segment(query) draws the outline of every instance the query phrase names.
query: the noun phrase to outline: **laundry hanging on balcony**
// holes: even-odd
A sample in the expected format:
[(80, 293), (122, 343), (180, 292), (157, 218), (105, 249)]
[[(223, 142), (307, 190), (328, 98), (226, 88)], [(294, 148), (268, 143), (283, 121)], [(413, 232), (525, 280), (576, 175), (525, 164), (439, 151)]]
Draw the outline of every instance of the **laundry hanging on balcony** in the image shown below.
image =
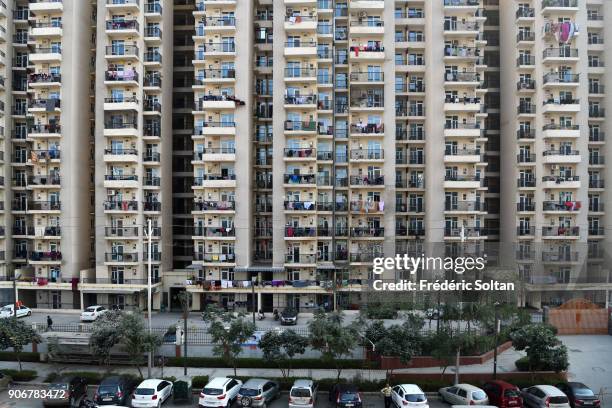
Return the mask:
[(553, 35), (559, 43), (568, 44), (579, 32), (579, 24), (572, 22), (559, 22), (548, 21), (544, 24), (543, 31), (543, 35)]

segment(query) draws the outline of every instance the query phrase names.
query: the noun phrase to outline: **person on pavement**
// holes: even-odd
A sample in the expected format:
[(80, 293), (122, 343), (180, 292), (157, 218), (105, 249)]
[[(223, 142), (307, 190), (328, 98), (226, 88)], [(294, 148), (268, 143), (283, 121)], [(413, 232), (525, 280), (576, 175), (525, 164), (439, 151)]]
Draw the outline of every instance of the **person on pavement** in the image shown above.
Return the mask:
[(52, 328), (53, 322), (50, 316), (47, 316), (47, 331), (52, 331)]
[(392, 389), (388, 383), (387, 383), (385, 387), (381, 390), (382, 396), (383, 394), (384, 400), (385, 408), (390, 408), (392, 404), (392, 399), (391, 397)]

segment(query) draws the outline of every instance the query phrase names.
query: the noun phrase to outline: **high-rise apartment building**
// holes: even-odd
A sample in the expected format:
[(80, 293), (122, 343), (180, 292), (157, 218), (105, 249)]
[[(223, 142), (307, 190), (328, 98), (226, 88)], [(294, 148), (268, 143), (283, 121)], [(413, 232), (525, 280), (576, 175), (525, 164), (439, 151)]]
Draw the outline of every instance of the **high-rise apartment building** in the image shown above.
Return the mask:
[[(524, 283), (518, 296), (520, 305), (555, 305), (577, 295), (601, 304), (610, 304), (612, 284), (609, 270), (598, 260), (608, 244), (605, 181), (607, 85), (605, 39), (612, 6), (601, 0), (87, 0), (17, 0), (0, 10), (0, 72), (5, 82), (0, 92), (5, 160), (0, 163), (6, 182), (0, 192), (7, 207), (0, 215), (5, 231), (0, 236), (0, 296), (8, 300), (15, 287), (23, 303), (40, 308), (78, 308), (94, 304), (146, 307), (148, 272), (151, 267), (154, 308), (177, 306), (176, 293), (192, 291), (194, 310), (210, 303), (253, 310), (359, 307), (368, 297), (374, 258), (398, 254), (451, 256), (488, 254), (492, 265), (503, 253), (514, 262), (496, 267), (516, 268)], [(401, 271), (387, 271), (382, 278), (391, 280), (412, 278)]]

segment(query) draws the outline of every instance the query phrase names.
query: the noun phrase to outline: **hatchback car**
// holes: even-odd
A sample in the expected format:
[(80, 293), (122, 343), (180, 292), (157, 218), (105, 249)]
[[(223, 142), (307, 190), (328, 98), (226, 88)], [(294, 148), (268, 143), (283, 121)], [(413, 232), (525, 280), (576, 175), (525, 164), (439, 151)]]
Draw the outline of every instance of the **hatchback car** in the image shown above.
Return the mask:
[(491, 381), (484, 384), (483, 389), (487, 395), (490, 403), (499, 407), (500, 408), (506, 408), (523, 407), (523, 401), (520, 389), (514, 385), (504, 381), (498, 380)]
[[(13, 304), (9, 304), (0, 308), (0, 318), (7, 318), (15, 316), (15, 308)], [(31, 309), (23, 305), (19, 305), (17, 308), (16, 315), (17, 318), (23, 317), (30, 316), (32, 313)]]
[(237, 399), (239, 391), (242, 386), (242, 381), (226, 377), (216, 377), (211, 380), (202, 390), (199, 397), (199, 408), (210, 407), (230, 407)]
[(458, 384), (450, 387), (444, 387), (439, 390), (439, 393), (442, 398), (442, 400), (451, 404), (466, 405), (488, 405), (489, 402), (486, 393), (481, 389), (469, 384)]
[(560, 383), (555, 386), (564, 393), (568, 397), (571, 408), (582, 407), (592, 407), (599, 408), (601, 405), (601, 401), (589, 387), (582, 383), (576, 382), (569, 382), (565, 383)]
[(424, 392), (418, 385), (410, 384), (401, 384), (393, 387), (391, 395), (392, 400), (395, 406), (400, 407), (410, 407), (429, 408), (428, 400)]
[(348, 384), (335, 384), (330, 391), (329, 396), (330, 401), (335, 402), (335, 406), (338, 408), (362, 408), (362, 398), (356, 385)]
[(306, 379), (300, 379), (295, 381), (289, 393), (289, 408), (314, 408), (317, 399), (318, 387), (312, 380)]
[(133, 408), (145, 408), (153, 407), (151, 408), (160, 407), (172, 394), (173, 390), (173, 386), (171, 382), (165, 380), (153, 379), (149, 379), (140, 383), (134, 391), (131, 404)]
[(131, 378), (122, 376), (111, 376), (102, 380), (94, 396), (94, 402), (99, 405), (125, 405), (128, 399), (134, 388), (134, 383)]
[(568, 397), (560, 390), (554, 386), (546, 385), (538, 385), (529, 387), (522, 390), (522, 396), (526, 407), (533, 408), (571, 408), (570, 406)]
[(87, 383), (84, 378), (77, 376), (62, 376), (49, 384), (48, 389), (51, 392), (42, 400), (43, 406), (74, 406), (87, 395)]
[(264, 407), (275, 399), (279, 397), (280, 393), (280, 388), (278, 383), (265, 379), (252, 378), (243, 384), (239, 391), (237, 401), (242, 407)]
[(298, 314), (297, 310), (292, 308), (289, 308), (280, 313), (280, 319), (281, 325), (295, 325), (297, 324), (297, 320)]
[(107, 312), (107, 309), (102, 306), (89, 306), (81, 313), (80, 318), (81, 322), (90, 322), (95, 321), (98, 317)]

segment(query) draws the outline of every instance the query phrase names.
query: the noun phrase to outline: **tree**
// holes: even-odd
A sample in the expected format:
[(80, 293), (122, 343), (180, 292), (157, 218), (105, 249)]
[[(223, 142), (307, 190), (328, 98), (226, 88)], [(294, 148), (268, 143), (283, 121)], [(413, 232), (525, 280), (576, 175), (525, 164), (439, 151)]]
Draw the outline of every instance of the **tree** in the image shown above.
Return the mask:
[(233, 367), (235, 377), (237, 374), (237, 357), (242, 351), (242, 344), (246, 342), (254, 333), (256, 328), (254, 324), (244, 318), (244, 314), (236, 314), (227, 312), (214, 308), (209, 308), (203, 314), (203, 319), (211, 321), (209, 331), (212, 341), (215, 345), (213, 349), (214, 354), (221, 357), (227, 364)]
[(319, 351), (322, 355), (322, 360), (335, 365), (337, 372), (337, 380), (339, 380), (342, 370), (342, 366), (339, 359), (345, 356), (350, 356), (355, 347), (359, 344), (359, 333), (357, 329), (354, 325), (343, 325), (343, 316), (339, 313), (326, 314), (322, 309), (315, 312), (313, 320), (309, 322), (310, 336), (310, 343), (313, 349)]
[(259, 347), (262, 351), (264, 360), (277, 363), (282, 375), (285, 379), (289, 376), (291, 368), (291, 361), (296, 355), (304, 353), (308, 344), (308, 338), (302, 336), (291, 330), (287, 330), (280, 333), (276, 331), (269, 331), (263, 336), (259, 342)]
[(149, 333), (142, 314), (138, 313), (122, 313), (119, 322), (118, 330), (119, 332), (119, 344), (121, 348), (129, 357), (131, 362), (137, 369), (142, 379), (143, 377), (142, 372), (140, 367), (142, 363), (143, 354), (150, 352), (154, 354), (155, 350), (160, 347), (163, 341), (162, 336), (156, 333)]
[(31, 343), (40, 342), (41, 339), (37, 332), (30, 326), (14, 317), (8, 317), (10, 318), (0, 319), (0, 350), (12, 348), (16, 356), (20, 372), (22, 369), (22, 365), (20, 357), (23, 350), (23, 347)]
[(101, 315), (94, 321), (91, 335), (89, 341), (89, 345), (93, 354), (99, 357), (99, 363), (101, 364), (108, 365), (110, 361), (111, 349), (119, 343), (121, 337), (119, 331), (121, 312), (118, 310), (110, 310)]
[(528, 359), (529, 369), (533, 378), (535, 370), (542, 369), (548, 369), (558, 372), (566, 370), (569, 366), (567, 349), (556, 336), (556, 329), (548, 324), (536, 323), (524, 325), (509, 334), (515, 349), (521, 351), (525, 351)]

